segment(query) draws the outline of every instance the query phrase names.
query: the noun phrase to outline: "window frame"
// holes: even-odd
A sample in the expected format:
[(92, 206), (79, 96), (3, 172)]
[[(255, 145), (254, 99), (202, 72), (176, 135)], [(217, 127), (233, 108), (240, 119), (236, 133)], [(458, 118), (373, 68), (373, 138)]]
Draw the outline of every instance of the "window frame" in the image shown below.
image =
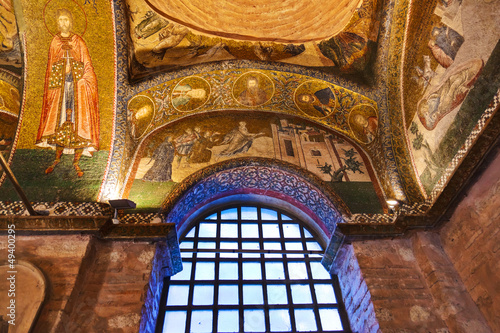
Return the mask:
[[(292, 330), (282, 332), (304, 332), (296, 330), (295, 315), (295, 309), (313, 309), (317, 329), (313, 332), (351, 332), (337, 275), (330, 275), (329, 279), (312, 279), (311, 262), (320, 263), (324, 248), (320, 237), (314, 233), (314, 229), (285, 210), (270, 206), (252, 203), (239, 203), (214, 207), (203, 214), (190, 224), (180, 238), (180, 244), (185, 241), (193, 241), (193, 248), (187, 251), (181, 247), (181, 253), (192, 253), (190, 258), (183, 255), (183, 262), (192, 262), (190, 275), (191, 279), (180, 282), (176, 280), (175, 285), (185, 285), (189, 287), (189, 293), (187, 305), (177, 306), (167, 306), (167, 298), (169, 289), (172, 284), (172, 277), (165, 277), (160, 302), (159, 313), (157, 319), (156, 332), (162, 332), (167, 309), (174, 311), (186, 310), (186, 323), (185, 332), (190, 332), (191, 314), (192, 310), (212, 310), (212, 332), (218, 332), (216, 316), (219, 310), (238, 310), (239, 324), (239, 331), (244, 333), (244, 311), (250, 309), (263, 309), (265, 318), (265, 332), (270, 332), (269, 310), (278, 309), (288, 310)], [(205, 283), (194, 279), (196, 263), (209, 262), (214, 263), (214, 278), (210, 284), (213, 288), (213, 299), (218, 300), (219, 285), (238, 285), (238, 304), (232, 305), (222, 305), (215, 301), (209, 305), (193, 305), (194, 288)], [(198, 247), (200, 240), (200, 227), (201, 223), (216, 223), (216, 237), (203, 237), (201, 241), (210, 242), (215, 242), (216, 246), (222, 241), (238, 242), (238, 249), (242, 249), (242, 243), (248, 241), (242, 234), (241, 224), (249, 223), (258, 225), (259, 237), (250, 239), (253, 243), (258, 242), (261, 250), (257, 252), (250, 252), (243, 250), (236, 250), (236, 257), (224, 257), (227, 252), (208, 249), (200, 251)], [(330, 331), (322, 329), (320, 317), (320, 309), (337, 309), (343, 330)], [(253, 305), (243, 304), (243, 285), (257, 285), (262, 286), (263, 304)], [(314, 290), (314, 284), (332, 284), (337, 303), (318, 304)], [(269, 304), (267, 297), (267, 288), (271, 285), (286, 285), (287, 304)], [(308, 285), (312, 303), (302, 304), (292, 304), (292, 285)], [(238, 278), (234, 280), (219, 280), (221, 262), (238, 262)], [(266, 280), (265, 273), (266, 263), (279, 262), (283, 264), (285, 278), (278, 280)], [(244, 279), (243, 274), (243, 265), (248, 262), (259, 262), (261, 267), (261, 279)], [(288, 264), (292, 262), (305, 262), (307, 279), (291, 279), (289, 275)], [(238, 236), (229, 238), (221, 237), (221, 223), (238, 223)], [(285, 224), (299, 224), (300, 237), (288, 238), (284, 236), (284, 229)], [(265, 224), (277, 224), (280, 232), (280, 237), (264, 237), (263, 228)], [(242, 220), (242, 207), (255, 207), (257, 211), (257, 220)], [(300, 240), (305, 251), (286, 251), (286, 241), (295, 243)], [(221, 212), (236, 208), (237, 214), (237, 219), (221, 219)], [(262, 210), (276, 211), (277, 220), (267, 220), (262, 218)], [(282, 249), (278, 251), (265, 250), (265, 242), (279, 243)], [(307, 250), (307, 241), (315, 241), (322, 250)], [(187, 236), (195, 229), (194, 237)], [(282, 220), (282, 214), (291, 219)], [(215, 214), (216, 220), (207, 219)], [(210, 253), (214, 253), (213, 257), (204, 257)], [(257, 257), (247, 257), (249, 253)], [(275, 333), (280, 333), (283, 331), (271, 331)], [(232, 249), (227, 251), (233, 255)]]

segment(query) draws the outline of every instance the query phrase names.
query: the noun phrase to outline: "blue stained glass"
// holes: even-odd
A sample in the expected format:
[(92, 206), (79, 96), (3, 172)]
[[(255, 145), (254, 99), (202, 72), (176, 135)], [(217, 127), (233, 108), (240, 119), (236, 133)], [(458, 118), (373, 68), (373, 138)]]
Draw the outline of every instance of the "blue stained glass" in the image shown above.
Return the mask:
[(291, 280), (303, 279), (307, 279), (309, 277), (308, 276), (305, 263), (301, 262), (292, 262), (288, 263), (289, 276)]
[(292, 300), (294, 304), (311, 304), (312, 302), (312, 298), (309, 285), (301, 284), (299, 285), (291, 285), (292, 296)]
[(275, 310), (270, 310), (269, 313), (271, 332), (280, 331), (290, 332), (291, 330), (291, 325), (289, 311), (285, 309), (279, 309)]
[(165, 314), (163, 330), (164, 333), (183, 333), (185, 332), (186, 318), (186, 311), (166, 311)]
[(315, 284), (314, 287), (316, 295), (317, 301), (320, 304), (334, 304), (337, 302), (334, 290), (333, 285), (329, 284)]
[(267, 287), (268, 299), (268, 303), (271, 304), (275, 305), (280, 304), (288, 304), (287, 294), (285, 285), (268, 285)]
[(305, 332), (316, 331), (317, 327), (314, 313), (312, 309), (295, 309), (294, 312), (295, 316), (296, 328), (298, 332)]
[(243, 285), (243, 303), (246, 305), (256, 305), (263, 304), (263, 290), (261, 285)]
[(200, 310), (199, 310), (192, 311), (190, 330), (191, 333), (211, 333), (212, 331), (212, 311)]
[[(251, 250), (259, 250), (260, 248), (260, 244), (257, 242), (242, 242), (242, 249)], [(259, 258), (261, 254), (257, 253), (243, 253), (242, 256), (244, 258)]]
[(235, 332), (239, 332), (239, 311), (237, 310), (219, 310), (218, 313), (218, 332), (231, 333)]
[(264, 332), (265, 330), (265, 318), (264, 311), (262, 310), (257, 309), (253, 310), (244, 310), (244, 332)]
[(206, 218), (206, 220), (217, 220), (217, 213), (215, 213)]
[(286, 238), (301, 238), (300, 227), (298, 224), (283, 224), (283, 230), (285, 239)]
[[(201, 249), (215, 249), (216, 247), (216, 243), (214, 242), (200, 242), (202, 241), (198, 242), (198, 248)], [(215, 258), (215, 253), (213, 252), (198, 252), (197, 255), (198, 258)]]
[(189, 286), (179, 285), (170, 285), (168, 291), (167, 302), (167, 306), (178, 305), (187, 305), (189, 290)]
[[(281, 245), (281, 243), (277, 242), (264, 242), (264, 250), (282, 250)], [(265, 254), (265, 258), (280, 258), (284, 255), (280, 254)]]
[(331, 279), (331, 276), (325, 268), (320, 262), (311, 262), (311, 267), (312, 275), (314, 279)]
[(230, 208), (232, 209), (228, 209), (221, 212), (221, 219), (224, 220), (235, 220), (238, 218), (237, 209), (238, 208)]
[(221, 223), (221, 237), (224, 238), (234, 238), (238, 237), (238, 224), (234, 223)]
[(238, 263), (234, 262), (221, 262), (219, 268), (219, 279), (224, 280), (237, 280), (239, 275), (238, 272)]
[[(238, 243), (236, 242), (220, 242), (220, 248), (222, 249), (237, 250), (238, 248)], [(220, 255), (221, 258), (236, 258), (238, 257), (238, 253), (231, 253), (221, 252)]]
[(261, 219), (264, 220), (278, 220), (278, 213), (274, 210), (273, 210), (262, 208), (261, 211)]
[(267, 223), (262, 225), (263, 237), (266, 238), (280, 238), (280, 236), (279, 225), (274, 223)]
[(200, 262), (196, 264), (195, 271), (195, 280), (213, 280), (215, 275), (215, 263), (211, 262)]
[(257, 212), (257, 208), (255, 207), (243, 207), (241, 208), (242, 220), (257, 220), (258, 217)]
[(194, 286), (193, 295), (193, 305), (213, 305), (214, 293), (214, 286), (208, 285), (196, 285)]
[[(286, 242), (285, 245), (285, 249), (288, 250), (303, 250), (303, 246), (302, 243), (298, 242)], [(305, 256), (302, 254), (287, 254), (287, 257), (290, 258), (302, 258)]]
[(217, 224), (215, 223), (209, 223), (203, 222), (199, 224), (199, 237), (202, 238), (212, 237), (216, 237), (217, 228)]
[(262, 278), (261, 273), (261, 264), (257, 262), (258, 263), (248, 262), (244, 262), (243, 265), (243, 279), (246, 280), (253, 280), (260, 279)]
[(340, 316), (337, 309), (332, 308), (330, 309), (319, 309), (319, 311), (321, 323), (323, 330), (342, 330), (343, 328), (341, 322)]
[(241, 228), (242, 236), (245, 238), (258, 238), (259, 236), (258, 224), (254, 223), (243, 223), (245, 224), (241, 224)]
[(191, 269), (192, 265), (191, 262), (183, 262), (182, 264), (183, 268), (181, 272), (178, 273), (171, 277), (171, 280), (175, 281), (178, 280), (189, 280), (191, 276)]
[(218, 303), (222, 305), (234, 305), (238, 304), (239, 300), (238, 285), (220, 285), (219, 288), (219, 298)]
[(284, 267), (283, 263), (279, 262), (266, 262), (265, 264), (266, 278), (268, 280), (280, 280), (285, 278), (284, 271)]
[(186, 238), (191, 238), (195, 237), (196, 227), (193, 227), (188, 233), (185, 237)]

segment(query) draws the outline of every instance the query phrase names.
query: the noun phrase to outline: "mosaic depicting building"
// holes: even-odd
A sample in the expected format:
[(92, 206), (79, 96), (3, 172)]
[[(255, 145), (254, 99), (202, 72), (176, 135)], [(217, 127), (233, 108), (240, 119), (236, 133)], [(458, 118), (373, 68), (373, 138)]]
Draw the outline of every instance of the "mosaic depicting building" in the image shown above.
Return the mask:
[(0, 332), (499, 332), (500, 218), (500, 18), (499, 0), (306, 0), (284, 1), (216, 0), (3, 0), (0, 9)]

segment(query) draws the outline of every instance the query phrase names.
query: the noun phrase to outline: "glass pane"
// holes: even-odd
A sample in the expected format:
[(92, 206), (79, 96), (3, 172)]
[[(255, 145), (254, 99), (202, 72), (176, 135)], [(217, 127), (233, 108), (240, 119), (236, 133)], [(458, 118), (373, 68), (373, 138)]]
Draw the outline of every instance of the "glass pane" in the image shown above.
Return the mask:
[[(198, 242), (198, 248), (201, 249), (215, 249), (216, 247), (216, 243), (214, 242)], [(197, 258), (215, 258), (215, 254), (214, 252), (210, 253), (202, 252), (198, 252), (197, 254)]]
[(257, 220), (258, 217), (257, 212), (257, 208), (255, 207), (243, 207), (241, 208), (242, 220)]
[(287, 238), (301, 238), (300, 230), (300, 226), (297, 224), (284, 224), (283, 227), (284, 237)]
[(302, 332), (315, 331), (317, 330), (317, 327), (314, 313), (312, 309), (296, 309), (294, 312), (295, 316), (296, 328), (298, 332)]
[(243, 304), (248, 305), (252, 305), (256, 304), (259, 305), (263, 304), (263, 295), (262, 286), (260, 285), (243, 285)]
[(269, 313), (269, 317), (270, 321), (271, 331), (284, 331), (289, 332), (291, 331), (291, 327), (290, 316), (288, 310), (284, 309), (282, 310), (270, 310)]
[(219, 305), (233, 305), (238, 304), (239, 297), (238, 294), (238, 286), (236, 285), (220, 285), (219, 288)]
[(238, 263), (234, 262), (222, 262), (220, 263), (219, 272), (219, 279), (224, 280), (237, 280), (238, 278)]
[(271, 304), (288, 304), (287, 297), (286, 289), (285, 285), (268, 285), (267, 287), (268, 299), (268, 303)]
[[(260, 250), (260, 244), (257, 242), (243, 242), (242, 245), (242, 249)], [(243, 253), (242, 256), (244, 258), (256, 258), (260, 257), (260, 254), (258, 253)]]
[(313, 235), (305, 228), (303, 228), (304, 234), (306, 238), (313, 238)]
[(202, 238), (212, 237), (216, 237), (217, 225), (216, 223), (203, 223), (203, 222), (199, 224), (199, 237)]
[(331, 279), (331, 276), (325, 268), (320, 262), (311, 262), (311, 267), (312, 275), (314, 279)]
[(262, 310), (244, 310), (244, 332), (264, 332), (265, 330), (265, 324), (264, 311)]
[(217, 213), (215, 213), (206, 218), (206, 220), (217, 220)]
[[(237, 250), (238, 248), (238, 243), (236, 242), (221, 242), (220, 244), (220, 248), (223, 249), (228, 249)], [(229, 253), (221, 252), (220, 255), (221, 258), (236, 258), (238, 257), (238, 253)]]
[(222, 223), (221, 226), (221, 237), (226, 238), (234, 238), (238, 237), (238, 224), (234, 223)]
[(193, 297), (193, 305), (213, 305), (214, 293), (214, 287), (209, 285), (196, 285), (194, 286)]
[(284, 220), (291, 220), (293, 219), (284, 214), (281, 214), (281, 219)]
[(237, 310), (219, 310), (218, 313), (218, 332), (231, 333), (235, 332), (239, 332), (239, 311)]
[(212, 328), (212, 311), (199, 310), (197, 311), (192, 311), (191, 324), (190, 328), (190, 332), (197, 333), (210, 333), (213, 331)]
[(292, 297), (293, 303), (296, 304), (311, 304), (312, 302), (312, 298), (309, 285), (302, 284), (300, 285), (291, 285)]
[(166, 311), (165, 314), (163, 330), (164, 333), (184, 333), (185, 331), (186, 319), (186, 311)]
[(189, 241), (184, 241), (180, 243), (179, 247), (181, 250), (181, 257), (184, 258), (191, 258), (193, 257), (193, 253), (191, 252), (182, 252), (182, 249), (193, 249), (194, 243), (195, 242)]
[(179, 285), (170, 285), (168, 291), (167, 302), (167, 306), (176, 305), (187, 305), (189, 290), (189, 286)]
[(258, 224), (250, 223), (243, 223), (242, 225), (241, 223), (241, 228), (242, 236), (245, 238), (258, 238), (259, 236)]
[(237, 208), (230, 208), (232, 209), (228, 209), (221, 212), (221, 219), (224, 220), (236, 220), (238, 217), (237, 212)]
[[(286, 242), (285, 245), (285, 249), (288, 250), (298, 250), (302, 251), (303, 250), (303, 246), (302, 243), (298, 242)], [(290, 258), (302, 258), (305, 256), (302, 254), (288, 254), (287, 257)]]
[(316, 295), (317, 301), (320, 304), (337, 303), (333, 285), (329, 284), (315, 284), (314, 287)]
[(280, 280), (285, 278), (284, 272), (284, 268), (283, 263), (279, 262), (266, 262), (265, 265), (266, 275), (266, 279), (269, 280)]
[(187, 234), (185, 237), (186, 238), (190, 238), (195, 237), (195, 235), (196, 227), (193, 227)]
[(261, 267), (260, 263), (244, 262), (243, 265), (243, 279), (246, 280), (251, 280), (260, 279), (262, 278), (261, 271)]
[(322, 249), (319, 243), (317, 242), (306, 242), (307, 250), (314, 251), (322, 251)]
[[(264, 249), (267, 250), (282, 250), (281, 243), (277, 242), (264, 242)], [(280, 254), (265, 254), (265, 258), (280, 258), (284, 255)]]
[(195, 280), (212, 280), (214, 279), (215, 271), (215, 263), (211, 262), (204, 263), (200, 262), (198, 262), (195, 267)]
[(173, 281), (180, 280), (189, 280), (191, 277), (191, 269), (192, 265), (191, 262), (184, 262), (182, 263), (183, 267), (183, 270), (180, 272), (171, 277), (171, 280), (175, 280)]
[(305, 263), (301, 262), (289, 262), (288, 265), (289, 276), (291, 280), (302, 279), (306, 279), (309, 277), (308, 276)]
[(340, 316), (337, 309), (319, 309), (319, 313), (323, 330), (342, 330), (343, 328), (341, 322)]
[(268, 209), (262, 208), (261, 211), (261, 219), (264, 220), (278, 220), (278, 216), (276, 211)]
[(262, 225), (263, 235), (264, 238), (280, 238), (279, 225), (277, 224), (272, 223), (270, 224), (267, 223)]

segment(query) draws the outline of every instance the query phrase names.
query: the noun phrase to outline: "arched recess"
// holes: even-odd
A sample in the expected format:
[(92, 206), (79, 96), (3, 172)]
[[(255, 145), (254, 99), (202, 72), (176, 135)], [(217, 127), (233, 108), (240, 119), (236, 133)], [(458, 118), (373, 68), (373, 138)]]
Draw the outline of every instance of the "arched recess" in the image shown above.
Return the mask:
[[(177, 236), (182, 236), (208, 212), (221, 207), (242, 203), (246, 205), (259, 204), (285, 211), (298, 218), (320, 238), (316, 238), (326, 250), (325, 256), (333, 257), (333, 262), (324, 265), (330, 273), (338, 275), (341, 284), (342, 292), (351, 327), (357, 331), (363, 331), (368, 327), (376, 330), (378, 326), (370, 296), (359, 269), (352, 272), (348, 267), (358, 267), (351, 245), (341, 245), (335, 246), (341, 233), (335, 230), (338, 223), (344, 223), (344, 216), (351, 215), (344, 203), (333, 193), (321, 191), (319, 185), (322, 181), (316, 177), (290, 164), (266, 159), (236, 159), (218, 165), (218, 170), (211, 173), (207, 170), (203, 170), (193, 175), (166, 198), (161, 209), (166, 222), (176, 223)], [(155, 327), (158, 314), (150, 312), (158, 307), (147, 307), (143, 309), (140, 332), (147, 332), (150, 327)], [(148, 294), (145, 304), (159, 304), (160, 298), (159, 291), (163, 289), (164, 279), (151, 279), (149, 290), (157, 290)], [(161, 260), (155, 259), (153, 266), (168, 268), (162, 271), (162, 277), (172, 276), (179, 271), (171, 268), (182, 264), (180, 254), (171, 265), (162, 265)], [(168, 244), (168, 248), (158, 247), (155, 258), (161, 258), (164, 252), (169, 251), (172, 257), (172, 244)], [(357, 300), (345, 296), (362, 291), (364, 296)], [(367, 309), (360, 315), (358, 310), (362, 302)], [(331, 256), (332, 247), (341, 254)], [(354, 285), (348, 281), (362, 281)], [(365, 320), (366, 315), (371, 320)]]

